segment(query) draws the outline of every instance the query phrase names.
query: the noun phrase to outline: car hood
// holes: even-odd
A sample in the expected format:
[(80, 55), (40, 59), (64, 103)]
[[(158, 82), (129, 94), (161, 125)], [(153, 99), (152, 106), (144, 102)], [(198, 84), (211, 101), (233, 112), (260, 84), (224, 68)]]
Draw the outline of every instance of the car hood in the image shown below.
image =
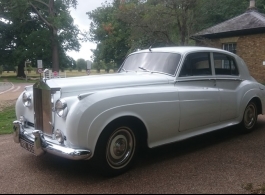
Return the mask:
[(52, 79), (46, 81), (50, 88), (60, 88), (62, 93), (71, 93), (76, 92), (83, 93), (87, 92), (100, 90), (105, 89), (140, 86), (148, 85), (152, 85), (168, 83), (170, 78), (173, 79), (173, 78), (166, 75), (159, 74), (141, 73), (116, 73), (112, 74), (96, 75), (90, 76), (76, 77), (68, 78)]

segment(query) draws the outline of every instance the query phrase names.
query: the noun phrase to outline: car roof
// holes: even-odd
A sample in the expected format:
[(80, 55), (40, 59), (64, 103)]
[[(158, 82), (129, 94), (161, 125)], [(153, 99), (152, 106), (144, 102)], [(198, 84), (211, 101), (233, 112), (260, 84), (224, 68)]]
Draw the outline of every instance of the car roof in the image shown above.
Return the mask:
[[(178, 46), (176, 47), (167, 47), (151, 48), (151, 51), (154, 52), (163, 52), (178, 53), (183, 55), (184, 54), (192, 52), (204, 51), (219, 52), (228, 53), (226, 54), (234, 55), (234, 54), (225, 50), (209, 47), (190, 46)], [(150, 52), (149, 48), (144, 50), (140, 50), (133, 53), (139, 53)]]

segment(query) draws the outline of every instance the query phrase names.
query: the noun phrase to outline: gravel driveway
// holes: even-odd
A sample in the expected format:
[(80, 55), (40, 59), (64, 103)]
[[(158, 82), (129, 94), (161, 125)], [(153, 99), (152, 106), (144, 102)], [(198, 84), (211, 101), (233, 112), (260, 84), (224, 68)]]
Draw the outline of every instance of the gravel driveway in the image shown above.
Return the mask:
[(265, 117), (259, 117), (257, 130), (250, 134), (242, 134), (235, 128), (231, 128), (201, 136), (188, 140), (148, 151), (144, 156), (140, 157), (135, 167), (128, 172), (120, 176), (113, 178), (105, 178), (98, 175), (96, 171), (91, 168), (88, 161), (72, 161), (53, 156), (48, 154), (41, 157), (36, 157), (32, 155), (13, 142), (11, 135), (0, 136), (0, 193), (20, 193), (24, 194), (29, 193), (77, 193), (81, 194), (108, 193), (117, 193), (121, 194), (136, 193), (138, 194), (147, 193), (157, 194), (162, 193), (212, 193), (216, 194), (225, 193), (230, 193), (239, 194), (250, 193), (241, 187), (250, 183), (257, 187), (265, 181)]
[[(239, 129), (235, 127), (226, 129), (194, 138), (181, 142), (147, 151), (144, 156), (141, 156), (133, 169), (123, 175), (113, 178), (105, 178), (98, 175), (96, 171), (91, 168), (89, 161), (72, 161), (53, 156), (48, 154), (41, 157), (36, 157), (32, 155), (13, 142), (12, 135), (4, 135), (0, 136), (0, 194), (41, 194), (46, 193), (53, 194), (57, 193), (64, 194), (68, 194), (72, 193), (79, 194), (107, 194), (111, 193), (122, 194), (147, 194), (145, 193), (158, 194), (186, 193), (193, 194), (226, 194), (228, 193), (239, 194), (251, 193), (242, 187), (252, 184), (256, 188), (265, 182), (265, 116), (260, 116), (258, 120), (257, 130), (249, 134), (241, 134)], [(15, 99), (15, 95), (5, 94), (6, 97), (0, 94), (0, 101), (2, 105), (10, 104), (14, 105)], [(14, 97), (7, 101), (2, 99), (3, 98)]]

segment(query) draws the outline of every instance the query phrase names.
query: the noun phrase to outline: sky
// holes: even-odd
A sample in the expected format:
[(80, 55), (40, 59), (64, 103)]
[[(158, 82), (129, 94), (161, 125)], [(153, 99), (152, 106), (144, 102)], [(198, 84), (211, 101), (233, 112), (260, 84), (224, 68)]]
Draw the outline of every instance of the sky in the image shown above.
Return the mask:
[[(109, 2), (111, 2), (111, 0), (78, 0), (78, 4), (76, 8), (77, 9), (71, 9), (71, 14), (74, 20), (75, 25), (77, 25), (81, 31), (89, 31), (91, 20), (90, 21), (86, 12), (89, 12), (97, 8), (97, 7), (101, 7), (102, 3)], [(79, 42), (81, 43), (81, 47), (79, 52), (71, 51), (72, 52), (67, 52), (68, 55), (76, 60), (82, 58), (86, 60), (91, 60), (91, 58), (92, 54), (91, 49), (96, 49), (96, 44), (89, 42), (84, 42), (86, 43)]]

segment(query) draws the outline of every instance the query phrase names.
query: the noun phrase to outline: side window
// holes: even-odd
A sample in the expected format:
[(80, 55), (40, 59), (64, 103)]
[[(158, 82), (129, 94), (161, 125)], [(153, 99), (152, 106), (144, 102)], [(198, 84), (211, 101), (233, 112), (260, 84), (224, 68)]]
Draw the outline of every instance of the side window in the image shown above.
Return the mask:
[(214, 53), (214, 58), (215, 74), (218, 75), (227, 75), (238, 76), (239, 74), (237, 66), (234, 58), (228, 55), (219, 53)]
[(189, 54), (186, 58), (182, 67), (179, 77), (198, 76), (212, 75), (211, 65), (210, 60), (210, 53), (206, 52), (199, 52), (197, 53)]

